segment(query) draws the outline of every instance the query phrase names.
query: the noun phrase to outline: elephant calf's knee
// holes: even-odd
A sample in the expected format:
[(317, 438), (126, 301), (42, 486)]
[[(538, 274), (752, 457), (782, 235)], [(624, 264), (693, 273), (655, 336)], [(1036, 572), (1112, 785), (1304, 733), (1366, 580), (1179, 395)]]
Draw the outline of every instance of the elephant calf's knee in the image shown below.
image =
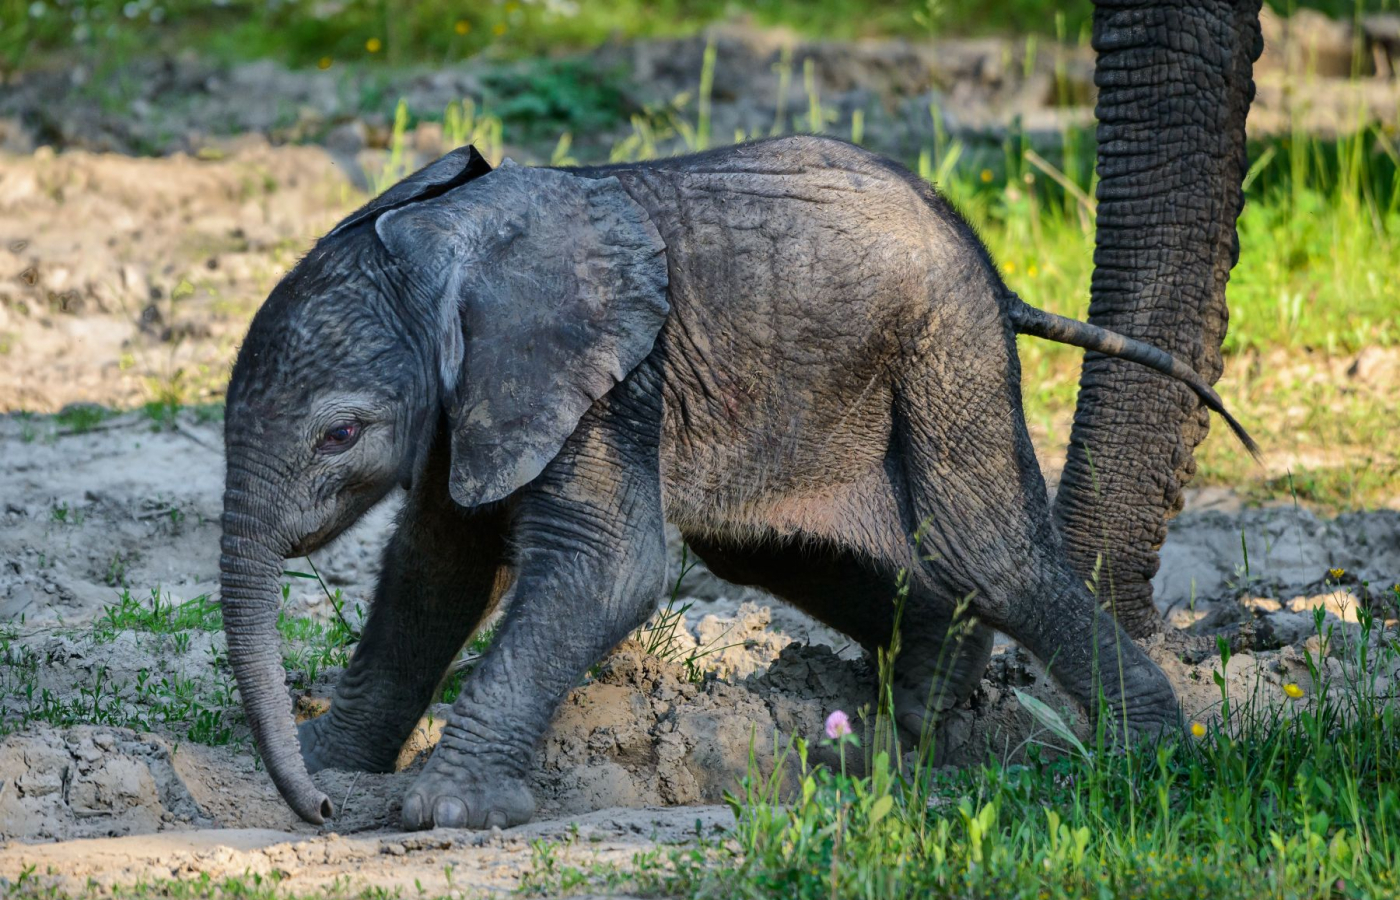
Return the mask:
[(655, 609), (659, 598), (665, 593), (667, 584), (667, 568), (664, 541), (658, 540), (654, 546), (646, 548), (638, 557), (619, 564), (619, 573), (622, 577), (614, 593), (617, 611), (616, 619), (621, 633), (616, 636), (616, 643), (647, 621)]

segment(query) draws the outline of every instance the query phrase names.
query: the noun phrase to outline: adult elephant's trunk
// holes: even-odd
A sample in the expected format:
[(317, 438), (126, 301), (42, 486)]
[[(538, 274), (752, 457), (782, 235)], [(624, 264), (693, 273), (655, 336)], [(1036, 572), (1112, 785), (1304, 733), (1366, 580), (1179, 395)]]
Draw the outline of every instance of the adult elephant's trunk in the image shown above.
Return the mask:
[(300, 753), (290, 696), (286, 689), (277, 624), (284, 555), (274, 544), (274, 530), (248, 511), (249, 493), (232, 482), (225, 492), (221, 562), (222, 610), (229, 658), (256, 744), (273, 782), (289, 805), (306, 821), (319, 825), (333, 813), (329, 799), (313, 784)]
[[(1224, 369), (1220, 350), (1227, 326), (1226, 283), (1239, 254), (1236, 221), (1243, 204), (1241, 185), (1246, 168), (1245, 121), (1254, 93), (1252, 67), (1262, 48), (1258, 0), (1096, 0), (1092, 41), (1098, 54), (1098, 227), (1089, 321), (1150, 343), (1190, 363), (1211, 384)], [(1082, 576), (1089, 578), (1101, 553), (1105, 564), (1099, 580), (1101, 598), (1113, 600), (1118, 617), (1130, 634), (1141, 637), (1159, 627), (1151, 586), (1168, 519), (1182, 508), (1182, 489), (1195, 472), (1194, 449), (1207, 434), (1209, 415), (1189, 389), (1145, 369), (1090, 353), (1086, 355), (1069, 454), (1054, 510), (1071, 560)]]

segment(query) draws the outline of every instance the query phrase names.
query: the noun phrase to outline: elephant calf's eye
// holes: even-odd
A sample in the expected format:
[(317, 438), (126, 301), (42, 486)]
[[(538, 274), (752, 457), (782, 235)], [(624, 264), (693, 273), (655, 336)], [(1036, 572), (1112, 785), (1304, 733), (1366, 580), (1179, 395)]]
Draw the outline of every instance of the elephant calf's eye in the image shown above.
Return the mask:
[(336, 453), (344, 451), (353, 445), (359, 437), (360, 427), (358, 423), (344, 422), (335, 424), (324, 433), (318, 446), (318, 451), (324, 453)]

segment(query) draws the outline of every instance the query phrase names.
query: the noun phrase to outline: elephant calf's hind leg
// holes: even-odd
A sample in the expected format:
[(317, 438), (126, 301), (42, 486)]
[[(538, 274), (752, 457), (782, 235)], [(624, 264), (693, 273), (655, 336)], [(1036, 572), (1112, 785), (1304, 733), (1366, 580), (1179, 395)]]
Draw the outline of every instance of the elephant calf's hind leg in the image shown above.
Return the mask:
[[(797, 539), (753, 548), (696, 537), (687, 542), (715, 574), (733, 583), (761, 587), (857, 641), (873, 657), (890, 647), (897, 600), (902, 587), (895, 566), (879, 564), (854, 552), (838, 549), (826, 542)], [(899, 650), (891, 683), (897, 723), (917, 737), (936, 724), (936, 714), (957, 705), (976, 688), (991, 656), (993, 632), (973, 621), (954, 623), (954, 604), (934, 594), (923, 580), (911, 582), (904, 603)]]
[(1013, 357), (1002, 357), (1000, 367), (983, 358), (973, 365), (933, 364), (900, 391), (897, 402), (910, 510), (924, 524), (922, 552), (928, 559), (923, 574), (947, 596), (969, 596), (977, 619), (1009, 635), (1035, 654), (1058, 682), (1091, 716), (1098, 714), (1102, 696), (1117, 723), (1113, 731), (1156, 734), (1179, 723), (1179, 710), (1174, 692), (1165, 675), (1097, 603), (1069, 567), (1051, 520), (1046, 494), (1015, 389), (1020, 377)]

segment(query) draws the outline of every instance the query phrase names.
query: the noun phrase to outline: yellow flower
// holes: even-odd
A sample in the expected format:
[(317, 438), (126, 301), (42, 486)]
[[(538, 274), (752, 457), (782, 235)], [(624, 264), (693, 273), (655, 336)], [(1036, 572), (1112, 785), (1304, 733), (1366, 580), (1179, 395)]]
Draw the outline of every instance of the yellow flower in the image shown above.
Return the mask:
[(317, 65), (318, 69), (323, 70), (329, 69), (332, 64), (332, 58), (329, 56), (323, 56), (318, 60)]
[(1016, 267), (1014, 262), (1010, 261), (1006, 261), (1003, 265), (1003, 270), (1008, 274), (1012, 274), (1016, 271)]
[(493, 32), (497, 37), (504, 35), (507, 29), (505, 22), (498, 22), (493, 28)]
[(1345, 570), (1342, 568), (1332, 568), (1328, 570), (1329, 576), (1333, 579), (1339, 579), (1345, 574)]
[(366, 50), (370, 53), (376, 53), (380, 51), (383, 45), (381, 40), (376, 37), (371, 37), (366, 41), (365, 46)]
[(1292, 682), (1284, 684), (1283, 689), (1284, 693), (1290, 698), (1296, 700), (1304, 697), (1304, 690), (1297, 684)]
[(470, 32), (471, 28), (471, 23), (467, 20), (463, 19), (457, 21), (454, 26), (456, 34), (464, 36)]
[(993, 172), (989, 169), (983, 169), (980, 174), (981, 180), (984, 183), (990, 183), (993, 179)]
[(1190, 727), (1191, 734), (1198, 739), (1203, 738), (1206, 734), (1207, 729), (1201, 722), (1193, 722)]
[(1038, 272), (1038, 267), (1034, 264), (1030, 264), (1027, 269), (1027, 275), (1032, 278), (1037, 276)]

